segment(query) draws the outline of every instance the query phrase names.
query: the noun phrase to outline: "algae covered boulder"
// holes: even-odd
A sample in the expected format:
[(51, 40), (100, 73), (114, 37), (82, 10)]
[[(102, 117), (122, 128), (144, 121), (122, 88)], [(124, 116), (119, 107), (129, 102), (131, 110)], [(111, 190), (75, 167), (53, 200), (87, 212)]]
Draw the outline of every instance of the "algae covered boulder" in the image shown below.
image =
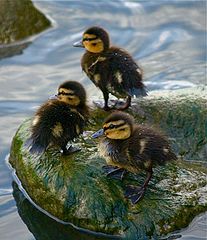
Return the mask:
[[(98, 155), (96, 142), (90, 137), (90, 133), (78, 140), (75, 144), (82, 148), (81, 152), (68, 156), (63, 156), (55, 149), (50, 149), (41, 156), (31, 155), (23, 145), (30, 134), (31, 119), (27, 119), (20, 127), (13, 139), (9, 161), (14, 169), (19, 180), (18, 184), (24, 188), (25, 196), (43, 211), (61, 221), (57, 229), (62, 229), (62, 223), (65, 229), (61, 231), (61, 239), (77, 239), (72, 231), (82, 231), (83, 235), (80, 239), (160, 239), (167, 234), (186, 226), (190, 223), (193, 217), (207, 209), (206, 188), (206, 169), (204, 165), (190, 160), (206, 161), (206, 89), (193, 89), (187, 91), (181, 90), (171, 93), (165, 92), (152, 94), (144, 99), (136, 101), (128, 112), (134, 115), (137, 122), (144, 122), (159, 127), (168, 134), (175, 152), (181, 157), (186, 159), (155, 168), (153, 177), (142, 200), (137, 205), (132, 205), (123, 195), (124, 187), (129, 184), (142, 184), (145, 175), (144, 171), (138, 175), (130, 174), (122, 181), (117, 180), (106, 177), (102, 170), (105, 160)], [(96, 131), (107, 114), (101, 110), (93, 109), (91, 118), (91, 122), (86, 131)], [(28, 217), (25, 221), (37, 239), (56, 239), (51, 237), (41, 237), (40, 225), (44, 218), (39, 218), (33, 224), (27, 210)], [(15, 199), (20, 199), (20, 195), (15, 193)], [(26, 215), (20, 209), (20, 215)], [(95, 238), (93, 232), (98, 233)], [(49, 233), (54, 231), (54, 227)]]
[(50, 21), (36, 8), (30, 0), (1, 0), (0, 3), (0, 46), (0, 59), (3, 58), (13, 56), (13, 55), (22, 53), (22, 50), (26, 48), (29, 44), (29, 42), (19, 43), (16, 45), (9, 45), (10, 43), (14, 43), (18, 41), (23, 40), (33, 35), (37, 34), (50, 27), (51, 25)]
[(25, 38), (38, 33), (44, 30), (50, 26), (50, 22), (39, 10), (34, 7), (33, 3), (29, 0), (13, 1), (15, 0), (1, 0), (0, 3), (0, 44), (7, 44), (16, 41), (21, 40)]

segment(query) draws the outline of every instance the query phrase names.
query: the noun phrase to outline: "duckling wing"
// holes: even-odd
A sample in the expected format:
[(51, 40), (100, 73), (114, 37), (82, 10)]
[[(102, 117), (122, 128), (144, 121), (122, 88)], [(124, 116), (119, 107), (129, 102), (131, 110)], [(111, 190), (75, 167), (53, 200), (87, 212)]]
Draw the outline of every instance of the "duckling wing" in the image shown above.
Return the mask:
[(82, 133), (85, 121), (82, 115), (76, 111), (73, 111), (68, 105), (61, 102), (55, 102), (53, 103), (49, 102), (43, 105), (37, 112), (33, 121), (33, 124), (31, 129), (32, 133), (28, 143), (31, 147), (29, 152), (40, 154), (46, 150), (49, 145), (56, 145), (61, 147), (66, 145), (68, 141), (72, 140)]
[(28, 138), (24, 146), (27, 148), (29, 148), (29, 152), (32, 154), (36, 154), (39, 155), (43, 154), (46, 150), (46, 149), (49, 144), (50, 137), (50, 133), (49, 131), (45, 131), (45, 128), (43, 124), (36, 124), (36, 126), (32, 126), (32, 133), (29, 139)]
[(176, 156), (173, 152), (170, 146), (170, 144), (166, 136), (162, 133), (146, 125), (145, 126), (141, 125), (135, 125), (134, 127), (134, 131), (133, 136), (130, 140), (129, 149), (129, 155), (130, 155), (133, 162), (136, 166), (146, 170), (149, 169), (155, 164), (161, 165), (168, 161), (175, 160), (176, 160)]
[(131, 96), (135, 96), (137, 97), (142, 96), (146, 96), (147, 94), (145, 87), (142, 81), (142, 71), (141, 69), (127, 52), (118, 48), (111, 48), (108, 54), (109, 54), (109, 71), (110, 75), (109, 80), (111, 84), (115, 89), (121, 93), (124, 92)]
[(99, 55), (95, 55), (90, 53), (91, 52), (86, 52), (83, 56), (81, 60), (81, 65), (82, 69), (93, 83), (98, 87), (105, 90), (108, 79), (108, 74), (109, 66), (108, 68), (109, 63), (108, 59), (108, 55), (103, 54)]

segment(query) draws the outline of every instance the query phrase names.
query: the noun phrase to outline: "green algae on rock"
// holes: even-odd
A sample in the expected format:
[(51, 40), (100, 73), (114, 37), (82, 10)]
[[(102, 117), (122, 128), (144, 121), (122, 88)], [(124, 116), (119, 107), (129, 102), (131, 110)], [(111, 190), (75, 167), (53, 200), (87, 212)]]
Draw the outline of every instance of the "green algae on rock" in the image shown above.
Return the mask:
[(13, 1), (15, 0), (1, 0), (0, 3), (0, 44), (6, 44), (25, 39), (25, 38), (41, 32), (51, 26), (50, 21), (38, 10), (34, 7), (33, 3), (29, 0)]
[[(206, 168), (198, 163), (182, 160), (155, 168), (153, 177), (142, 200), (137, 205), (132, 205), (128, 200), (124, 198), (123, 191), (125, 185), (143, 183), (144, 172), (137, 175), (130, 174), (122, 181), (107, 178), (101, 170), (106, 161), (97, 154), (96, 142), (89, 137), (79, 140), (76, 144), (82, 148), (81, 152), (68, 156), (62, 156), (56, 149), (50, 149), (41, 156), (34, 156), (30, 155), (24, 144), (30, 133), (31, 118), (21, 125), (13, 139), (9, 160), (24, 188), (32, 200), (43, 209), (64, 222), (69, 222), (84, 229), (109, 234), (108, 239), (112, 239), (111, 235), (118, 236), (123, 239), (159, 239), (166, 234), (187, 226), (196, 215), (207, 210), (206, 188), (207, 180), (206, 176), (207, 172)], [(154, 125), (158, 125), (169, 135), (176, 153), (187, 159), (195, 159), (201, 161), (207, 161), (205, 156), (207, 135), (205, 131), (206, 121), (206, 90), (197, 90), (177, 90), (172, 93), (152, 93), (150, 97), (138, 101), (139, 105), (134, 104), (129, 112), (135, 116), (138, 122), (146, 122)], [(97, 130), (107, 114), (101, 110), (95, 109), (92, 113), (92, 123), (87, 130)], [(181, 154), (181, 148), (185, 149)]]
[(15, 55), (22, 54), (23, 50), (28, 47), (32, 42), (26, 38), (30, 37), (43, 31), (50, 27), (51, 25), (50, 21), (37, 9), (30, 0), (20, 0), (22, 1), (14, 0), (1, 0), (0, 3), (0, 59), (10, 57)]
[[(206, 161), (207, 159), (203, 157), (207, 155), (207, 87), (200, 87), (198, 88), (191, 88), (173, 91), (164, 91), (156, 92), (148, 97), (147, 99), (140, 100), (137, 105), (132, 106), (132, 111), (129, 112), (136, 115), (137, 121), (143, 121), (159, 127), (172, 139), (172, 143), (177, 153), (185, 159), (187, 160)], [(145, 111), (140, 113), (138, 108), (137, 110), (137, 106), (139, 106)]]

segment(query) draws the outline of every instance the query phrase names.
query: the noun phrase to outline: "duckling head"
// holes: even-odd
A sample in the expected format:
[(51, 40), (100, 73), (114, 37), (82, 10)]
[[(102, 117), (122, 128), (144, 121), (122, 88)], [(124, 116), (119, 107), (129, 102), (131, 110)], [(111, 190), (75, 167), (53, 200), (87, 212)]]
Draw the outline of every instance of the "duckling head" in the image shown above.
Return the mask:
[(66, 103), (73, 107), (76, 107), (87, 104), (86, 103), (86, 92), (84, 88), (79, 82), (73, 81), (66, 81), (59, 86), (58, 90), (58, 94), (57, 96), (58, 100)]
[(109, 115), (105, 120), (103, 126), (104, 127), (92, 135), (92, 138), (96, 138), (102, 135), (105, 135), (107, 138), (115, 140), (123, 140), (127, 139), (131, 136), (133, 129), (134, 119), (129, 115), (125, 113), (120, 111), (116, 111)]
[(73, 44), (74, 47), (83, 47), (88, 51), (92, 53), (100, 53), (107, 50), (109, 48), (110, 42), (108, 33), (102, 28), (100, 27), (94, 26), (89, 28), (83, 33), (83, 35), (82, 40), (78, 42)]

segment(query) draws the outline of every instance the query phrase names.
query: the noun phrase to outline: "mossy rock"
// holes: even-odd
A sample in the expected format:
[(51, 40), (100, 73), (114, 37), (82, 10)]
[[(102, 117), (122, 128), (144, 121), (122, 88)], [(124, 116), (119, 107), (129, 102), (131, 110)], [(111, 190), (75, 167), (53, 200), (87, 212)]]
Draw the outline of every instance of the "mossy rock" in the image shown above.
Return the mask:
[[(203, 164), (192, 161), (180, 160), (174, 163), (170, 163), (165, 166), (155, 168), (154, 173), (144, 197), (138, 204), (132, 205), (123, 195), (124, 186), (130, 184), (141, 184), (145, 176), (144, 172), (136, 176), (130, 173), (122, 182), (106, 177), (101, 169), (105, 164), (105, 160), (97, 154), (96, 142), (88, 136), (74, 143), (82, 148), (82, 151), (67, 157), (62, 155), (55, 149), (50, 149), (41, 156), (32, 156), (23, 145), (30, 134), (31, 119), (27, 119), (20, 127), (13, 139), (9, 161), (21, 182), (23, 187), (34, 203), (55, 217), (65, 222), (69, 222), (82, 229), (109, 234), (106, 239), (120, 238), (125, 239), (159, 239), (169, 233), (187, 226), (196, 215), (207, 210), (206, 188), (207, 178), (207, 171)], [(154, 93), (142, 100), (138, 100), (128, 112), (134, 115), (137, 122), (146, 122), (155, 126), (159, 125), (170, 137), (175, 152), (184, 158), (192, 160), (206, 161), (206, 141), (207, 137), (206, 126), (206, 89), (193, 89), (176, 91), (172, 93), (166, 92)], [(101, 110), (95, 109), (92, 112), (91, 123), (86, 130), (91, 131), (97, 130), (107, 114)], [(88, 238), (82, 239), (92, 239), (88, 233)]]
[(51, 26), (51, 22), (36, 8), (30, 0), (0, 0), (0, 45), (2, 45), (0, 48), (0, 59), (13, 56), (14, 55), (21, 54), (23, 51), (31, 42), (27, 41), (23, 42), (21, 41), (25, 39), (41, 32), (45, 30)]
[(6, 44), (17, 41), (22, 40), (25, 38), (33, 35), (39, 33), (47, 28), (51, 25), (50, 21), (38, 10), (34, 6), (31, 0), (23, 0), (19, 1), (13, 0), (1, 0), (0, 3), (0, 44)]

